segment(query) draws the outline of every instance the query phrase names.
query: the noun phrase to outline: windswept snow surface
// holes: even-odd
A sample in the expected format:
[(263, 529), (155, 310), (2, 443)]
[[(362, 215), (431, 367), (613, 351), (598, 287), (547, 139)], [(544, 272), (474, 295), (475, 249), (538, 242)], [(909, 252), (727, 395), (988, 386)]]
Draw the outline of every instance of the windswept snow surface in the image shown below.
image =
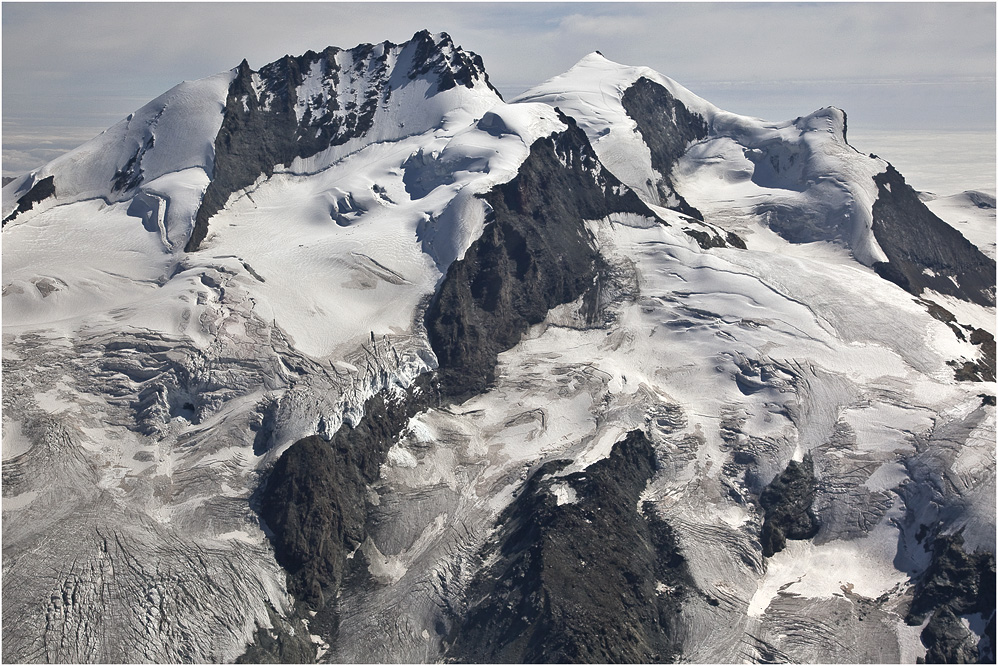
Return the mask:
[(659, 179), (651, 164), (650, 152), (637, 129), (635, 121), (628, 116), (620, 101), (627, 88), (640, 78), (645, 77), (663, 86), (690, 109), (704, 117), (708, 122), (721, 111), (711, 104), (693, 94), (672, 80), (646, 67), (630, 67), (617, 64), (595, 52), (585, 57), (565, 73), (527, 91), (516, 98), (513, 102), (542, 102), (558, 108), (578, 121), (580, 128), (584, 130), (604, 165), (618, 178), (641, 195), (644, 200), (654, 202), (656, 198), (650, 186)]

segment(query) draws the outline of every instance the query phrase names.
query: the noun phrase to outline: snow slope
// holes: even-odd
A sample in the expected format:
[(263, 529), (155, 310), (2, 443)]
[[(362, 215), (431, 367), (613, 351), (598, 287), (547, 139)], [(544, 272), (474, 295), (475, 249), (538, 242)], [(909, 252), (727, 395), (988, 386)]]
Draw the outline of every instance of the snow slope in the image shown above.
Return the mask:
[[(152, 229), (159, 229), (164, 244), (169, 248), (186, 239), (195, 212), (212, 172), (215, 138), (221, 125), (227, 91), (235, 71), (196, 81), (182, 83), (149, 103), (89, 142), (9, 184), (4, 190), (2, 215), (6, 219), (14, 209), (16, 197), (47, 177), (54, 176), (58, 184), (58, 203), (62, 205), (87, 200), (100, 200), (108, 205), (133, 200), (132, 212)], [(143, 182), (136, 194), (128, 184), (137, 178)], [(46, 208), (56, 202), (50, 201), (41, 204)]]
[(577, 119), (604, 163), (614, 174), (648, 201), (654, 201), (655, 197), (648, 186), (660, 177), (651, 166), (651, 155), (634, 122), (627, 114), (619, 101), (629, 86), (643, 76), (662, 85), (692, 111), (701, 115), (710, 123), (716, 115), (723, 113), (713, 105), (694, 95), (674, 81), (646, 67), (630, 67), (611, 62), (598, 53), (592, 53), (582, 59), (568, 71), (521, 94), (513, 102), (543, 102), (559, 108), (565, 113)]
[[(872, 177), (886, 168), (886, 161), (861, 155), (846, 143), (845, 113), (831, 107), (788, 122), (772, 123), (720, 110), (670, 79), (647, 68), (619, 65), (594, 52), (581, 60), (569, 71), (521, 94), (516, 101), (541, 101), (560, 108), (569, 115), (577, 117), (606, 166), (647, 201), (657, 203), (650, 187), (663, 176), (652, 167), (650, 152), (634, 120), (627, 113), (621, 101), (627, 90), (641, 77), (658, 84), (709, 125), (709, 136), (690, 148), (672, 174), (681, 193), (709, 219), (727, 227), (726, 217), (753, 218), (795, 241), (839, 240), (866, 266), (886, 259), (872, 234), (872, 206), (878, 195)], [(793, 218), (804, 218), (807, 222), (802, 230)]]
[[(291, 337), (297, 349), (318, 358), (341, 354), (374, 336), (412, 330), (420, 305), (431, 293), (445, 270), (481, 232), (487, 210), (475, 196), (512, 177), (534, 139), (564, 127), (549, 107), (496, 104), (480, 123), (465, 105), (442, 126), (412, 137), (375, 143), (355, 151), (316, 172), (301, 172), (304, 160), (243, 193), (212, 221), (212, 231), (201, 253), (209, 263), (217, 252), (233, 254), (258, 274), (253, 290), (268, 308), (266, 318), (275, 320)], [(280, 227), (281, 244), (272, 242), (275, 224)], [(317, 157), (314, 163), (331, 158), (328, 154)]]

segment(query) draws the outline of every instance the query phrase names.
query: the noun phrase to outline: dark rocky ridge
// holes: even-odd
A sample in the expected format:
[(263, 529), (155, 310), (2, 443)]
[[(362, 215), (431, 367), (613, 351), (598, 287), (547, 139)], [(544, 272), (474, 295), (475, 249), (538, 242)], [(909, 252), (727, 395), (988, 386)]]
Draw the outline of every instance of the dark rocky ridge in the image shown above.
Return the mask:
[(465, 397), (482, 392), (492, 382), (498, 354), (514, 346), (529, 327), (542, 321), (550, 308), (573, 301), (594, 288), (603, 263), (582, 221), (602, 218), (613, 212), (630, 212), (656, 217), (639, 198), (602, 167), (585, 135), (570, 117), (560, 116), (569, 128), (560, 134), (537, 140), (515, 178), (483, 196), (492, 209), (482, 236), (471, 245), (463, 259), (453, 262), (425, 316), (428, 336), (439, 363), (442, 389), (448, 396)]
[(980, 348), (980, 357), (974, 360), (961, 362), (947, 361), (955, 369), (955, 378), (959, 381), (993, 382), (996, 378), (996, 342), (993, 335), (985, 330), (971, 327), (969, 341)]
[(20, 214), (31, 210), (35, 204), (56, 195), (54, 180), (54, 176), (49, 176), (34, 183), (28, 191), (18, 200), (18, 204), (15, 210), (7, 217), (2, 222), (2, 226), (13, 220)]
[[(482, 237), (474, 242), (463, 259), (453, 263), (425, 317), (431, 341), (441, 364), (438, 374), (422, 376), (403, 398), (392, 401), (379, 394), (365, 403), (365, 415), (356, 428), (342, 427), (329, 443), (315, 435), (296, 442), (278, 459), (257, 499), (259, 513), (270, 529), (277, 560), (288, 571), (288, 587), (303, 609), (317, 612), (309, 627), (327, 637), (336, 635), (336, 595), (347, 579), (347, 557), (365, 540), (368, 516), (366, 488), (376, 481), (388, 451), (413, 415), (427, 407), (482, 392), (493, 378), (497, 355), (515, 345), (529, 325), (542, 321), (550, 308), (595, 291), (601, 260), (582, 222), (617, 212), (634, 212), (654, 217), (649, 209), (600, 165), (585, 135), (570, 118), (561, 117), (570, 127), (560, 134), (536, 141), (516, 178), (484, 196), (494, 211)], [(279, 641), (261, 633), (245, 659), (270, 658), (283, 653), (298, 654), (297, 643), (279, 633)], [(655, 464), (648, 442), (649, 469), (640, 473), (630, 510)], [(668, 541), (668, 529), (660, 524), (654, 531), (659, 542)]]
[(254, 635), (254, 641), (247, 648), (245, 652), (236, 659), (235, 663), (283, 664), (288, 663), (316, 663), (317, 648), (308, 636), (308, 628), (299, 613), (286, 620), (272, 608), (268, 608), (268, 613), (272, 628), (258, 627)]
[(951, 312), (933, 302), (918, 298), (917, 302), (926, 308), (931, 316), (949, 326), (958, 339), (969, 342), (979, 347), (980, 355), (977, 359), (962, 362), (951, 360), (947, 362), (954, 370), (955, 378), (959, 381), (975, 381), (984, 382), (995, 381), (996, 373), (996, 343), (993, 335), (987, 331), (965, 324), (960, 324)]
[[(725, 231), (723, 237), (719, 230), (704, 223), (700, 222), (705, 230), (691, 228), (689, 227), (683, 228), (684, 233), (694, 239), (703, 250), (724, 247), (733, 247), (741, 249), (747, 249), (743, 239), (733, 232)], [(697, 223), (697, 221), (687, 217), (686, 220), (693, 223)]]
[[(539, 468), (528, 481), (521, 494), (498, 518), (499, 531), (481, 555), (483, 561), (496, 556), (495, 562), (477, 574), (465, 594), (470, 606), (451, 631), (446, 660), (461, 663), (607, 663), (672, 661), (680, 648), (673, 631), (683, 599), (695, 588), (671, 529), (648, 509), (641, 513), (636, 509), (641, 493), (656, 469), (656, 456), (650, 442), (642, 432), (634, 431), (615, 444), (609, 457), (590, 465), (585, 471), (554, 477), (570, 461), (552, 461)], [(559, 504), (552, 486), (567, 485), (576, 493), (575, 501)]]
[(148, 150), (152, 149), (155, 144), (155, 136), (149, 135), (143, 144), (138, 147), (136, 151), (122, 167), (117, 170), (113, 177), (112, 184), (113, 190), (120, 192), (134, 189), (142, 182), (143, 176), (141, 165), (142, 160)]
[[(937, 537), (934, 542), (932, 561), (916, 586), (914, 596), (906, 620), (909, 625), (919, 625), (928, 617), (932, 616), (922, 633), (921, 640), (928, 649), (925, 660), (929, 663), (995, 663), (995, 644), (996, 574), (994, 554), (988, 552), (968, 553), (964, 550), (962, 536), (957, 535)], [(976, 643), (961, 621), (960, 617), (979, 613), (986, 624), (984, 636)]]
[[(261, 175), (271, 176), (276, 166), (289, 164), (296, 158), (310, 157), (326, 149), (365, 135), (371, 129), (378, 104), (389, 105), (394, 90), (419, 77), (428, 77), (436, 83), (430, 94), (458, 86), (473, 87), (480, 81), (493, 90), (480, 57), (463, 51), (443, 32), (439, 43), (424, 29), (401, 47), (387, 42), (378, 45), (364, 44), (346, 51), (331, 46), (320, 53), (310, 51), (299, 57), (286, 56), (253, 72), (245, 60), (239, 66), (228, 92), (222, 124), (215, 141), (215, 157), (211, 180), (205, 192), (186, 251), (196, 251), (207, 234), (208, 222), (225, 204), (231, 194), (252, 184)], [(299, 87), (314, 65), (322, 66), (324, 85), (333, 94), (308, 100), (300, 122), (295, 112)], [(399, 48), (413, 52), (406, 72), (395, 71), (389, 63), (390, 51)], [(337, 63), (337, 56), (344, 53), (350, 56), (354, 66), (344, 69)], [(345, 92), (357, 98), (340, 107), (337, 92)], [(254, 73), (259, 81), (259, 98), (254, 85)]]
[(806, 455), (802, 462), (790, 461), (785, 470), (775, 478), (763, 491), (760, 496), (760, 503), (766, 513), (761, 534), (761, 541), (763, 556), (770, 557), (785, 548), (787, 539), (803, 540), (812, 538), (817, 534), (820, 525), (812, 509), (815, 493), (815, 479), (813, 461), (810, 455)]
[(377, 480), (388, 450), (397, 439), (412, 416), (438, 401), (431, 376), (423, 375), (401, 396), (394, 400), (378, 393), (366, 402), (364, 416), (355, 428), (345, 423), (329, 442), (318, 436), (307, 437), (293, 444), (275, 464), (259, 497), (259, 513), (270, 530), (277, 560), (288, 572), (288, 588), (297, 600), (313, 610), (327, 609), (334, 603), (343, 578), (347, 555), (355, 550), (365, 538), (367, 486)]
[(482, 82), (501, 99), (501, 94), (490, 82), (480, 55), (465, 51), (455, 46), (447, 33), (441, 33), (442, 40), (439, 44), (434, 42), (429, 32), (422, 30), (414, 35), (412, 40), (417, 46), (408, 75), (410, 79), (431, 74), (436, 77), (438, 91), (444, 91), (459, 86), (473, 88), (478, 81)]
[(934, 215), (921, 201), (915, 191), (907, 185), (902, 175), (889, 165), (886, 171), (874, 177), (878, 188), (878, 198), (873, 207), (873, 232), (878, 243), (888, 258), (888, 262), (879, 262), (873, 265), (878, 274), (917, 296), (927, 289), (993, 308), (995, 301), (996, 264), (953, 228)]
[[(642, 76), (624, 92), (621, 102), (626, 112), (636, 123), (638, 130), (651, 152), (652, 167), (663, 177), (657, 185), (662, 204), (689, 216), (702, 221), (702, 214), (687, 202), (676, 190), (670, 175), (675, 165), (685, 152), (690, 143), (706, 138), (708, 134), (708, 125), (701, 116), (689, 110), (664, 87)], [(679, 202), (672, 205), (667, 204), (672, 197)]]

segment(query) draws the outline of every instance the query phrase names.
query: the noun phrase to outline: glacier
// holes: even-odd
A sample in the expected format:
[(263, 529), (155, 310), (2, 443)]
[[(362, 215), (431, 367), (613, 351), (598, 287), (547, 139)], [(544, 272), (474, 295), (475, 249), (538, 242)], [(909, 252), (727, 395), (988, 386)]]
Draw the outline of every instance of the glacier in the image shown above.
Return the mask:
[(334, 48), (180, 84), (88, 143), (3, 187), (3, 659), (14, 662), (617, 662), (888, 662), (994, 660), (995, 442), (994, 193), (917, 194), (887, 161), (852, 148), (845, 111), (830, 107), (780, 123), (725, 112), (659, 73), (590, 54), (568, 71), (506, 102), (491, 85), (481, 59), (442, 34), (421, 31), (406, 43)]

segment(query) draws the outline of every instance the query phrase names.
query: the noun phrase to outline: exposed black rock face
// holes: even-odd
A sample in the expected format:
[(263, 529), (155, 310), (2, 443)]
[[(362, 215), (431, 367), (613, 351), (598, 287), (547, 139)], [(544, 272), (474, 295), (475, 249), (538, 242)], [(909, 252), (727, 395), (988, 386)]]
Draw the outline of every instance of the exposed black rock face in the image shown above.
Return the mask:
[(412, 416), (437, 400), (430, 375), (424, 375), (415, 382), (403, 398), (391, 400), (378, 393), (365, 403), (365, 415), (355, 428), (345, 424), (329, 442), (312, 435), (293, 444), (275, 464), (259, 497), (259, 513), (269, 527), (277, 561), (288, 571), (288, 589), (298, 600), (312, 610), (327, 609), (335, 603), (336, 594), (343, 579), (347, 555), (355, 550), (365, 538), (365, 522), (367, 517), (366, 488), (377, 479), (388, 450)]
[(741, 249), (748, 249), (743, 239), (739, 236), (733, 232), (727, 232), (725, 240), (729, 246), (734, 247)]
[[(494, 212), (482, 238), (475, 242), (462, 260), (453, 263), (425, 319), (441, 366), (439, 376), (420, 378), (404, 399), (390, 401), (379, 395), (365, 403), (365, 416), (355, 429), (344, 425), (329, 443), (314, 435), (294, 443), (275, 464), (258, 498), (259, 513), (269, 527), (278, 562), (288, 571), (288, 588), (304, 608), (318, 612), (309, 626), (329, 637), (336, 633), (335, 599), (348, 574), (346, 557), (364, 541), (367, 517), (366, 488), (376, 480), (388, 450), (414, 414), (441, 399), (436, 386), (446, 400), (482, 391), (492, 379), (498, 353), (516, 345), (527, 326), (542, 321), (551, 307), (570, 302), (592, 289), (602, 264), (582, 221), (604, 217), (612, 212), (633, 212), (655, 217), (647, 207), (599, 164), (586, 138), (571, 119), (562, 117), (570, 128), (559, 135), (536, 142), (515, 180), (484, 195)], [(628, 494), (627, 505), (632, 514), (639, 494), (654, 466), (654, 455), (644, 437), (648, 460)], [(666, 544), (672, 533), (651, 519), (648, 538)], [(259, 655), (273, 655), (281, 646), (258, 635)]]
[(22, 196), (18, 201), (17, 207), (8, 217), (3, 220), (2, 225), (13, 220), (20, 214), (28, 211), (32, 209), (36, 203), (39, 203), (47, 198), (55, 195), (54, 176), (49, 176), (34, 183), (27, 193)]
[(996, 343), (993, 335), (985, 330), (971, 327), (970, 342), (980, 348), (981, 357), (973, 361), (967, 361), (960, 363), (953, 361), (948, 362), (955, 370), (955, 378), (960, 381), (969, 381), (992, 382), (996, 379)]
[(154, 136), (149, 136), (145, 143), (139, 147), (136, 151), (122, 167), (116, 171), (112, 181), (112, 186), (115, 191), (126, 191), (136, 188), (142, 181), (142, 176), (141, 161), (147, 151), (154, 147), (155, 141)]
[[(930, 613), (944, 605), (950, 605), (959, 614), (977, 612), (987, 593), (994, 590), (994, 554), (969, 554), (964, 551), (962, 537), (955, 535), (950, 537), (942, 536), (934, 541), (932, 561), (916, 589), (908, 617), (919, 624)], [(990, 590), (987, 586), (990, 577)]]
[(878, 243), (888, 258), (888, 262), (874, 263), (874, 269), (884, 278), (897, 284), (914, 295), (920, 295), (925, 288), (986, 306), (995, 306), (996, 264), (954, 229), (938, 218), (922, 203), (913, 189), (905, 183), (903, 176), (889, 165), (885, 172), (874, 177), (878, 187), (878, 198), (873, 207), (873, 232)]
[[(701, 222), (705, 230), (686, 228), (682, 229), (684, 233), (694, 239), (702, 249), (707, 249), (725, 247), (734, 247), (742, 249), (747, 249), (744, 241), (736, 234), (732, 232), (725, 232), (723, 236), (718, 230)], [(693, 218), (687, 218), (688, 221)]]
[[(444, 32), (439, 43), (426, 31), (420, 31), (403, 49), (413, 51), (408, 70), (397, 76), (389, 57), (400, 48), (388, 42), (376, 45), (365, 44), (346, 51), (331, 46), (320, 53), (310, 51), (299, 57), (286, 56), (254, 73), (244, 59), (228, 91), (222, 124), (215, 141), (215, 158), (211, 181), (205, 192), (186, 251), (196, 251), (207, 234), (208, 220), (223, 207), (231, 194), (254, 183), (260, 175), (272, 176), (276, 166), (289, 164), (296, 158), (310, 157), (326, 149), (363, 136), (372, 128), (377, 106), (390, 104), (393, 92), (407, 81), (422, 77), (432, 77), (436, 85), (429, 94), (459, 86), (473, 87), (478, 80), (492, 88), (479, 57), (460, 50)], [(307, 75), (316, 71), (321, 72), (323, 92), (309, 99), (299, 99), (298, 90)]]
[[(494, 556), (495, 562), (477, 574), (466, 593), (471, 607), (452, 632), (445, 658), (458, 663), (606, 663), (670, 661), (678, 652), (679, 644), (672, 631), (683, 599), (694, 588), (671, 528), (647, 509), (643, 515), (636, 508), (641, 493), (656, 467), (654, 450), (644, 434), (635, 430), (615, 445), (609, 457), (588, 467), (584, 472), (554, 477), (569, 461), (553, 461), (541, 467), (527, 483), (521, 495), (500, 515), (498, 533), (482, 554), (483, 560)], [(555, 492), (568, 493), (571, 501), (560, 504)]]
[[(381, 92), (377, 79), (360, 103), (349, 109), (340, 109), (335, 95), (327, 101), (328, 118), (316, 128), (311, 113), (302, 119), (301, 127), (296, 115), (297, 89), (314, 63), (321, 62), (334, 86), (339, 82), (339, 67), (335, 59), (341, 50), (332, 47), (319, 54), (310, 52), (298, 58), (287, 56), (262, 68), (258, 74), (260, 93), (254, 85), (254, 73), (245, 60), (240, 65), (228, 93), (223, 121), (215, 142), (215, 156), (212, 177), (196, 216), (195, 225), (186, 250), (195, 251), (206, 236), (208, 220), (222, 208), (232, 193), (250, 185), (262, 174), (269, 177), (278, 165), (290, 163), (296, 157), (310, 156), (329, 146), (340, 144), (369, 130)], [(388, 68), (383, 58), (370, 64), (382, 73)], [(363, 58), (374, 47), (365, 44), (356, 55)]]
[(949, 365), (954, 368), (955, 378), (959, 381), (977, 381), (986, 382), (995, 381), (996, 373), (996, 346), (994, 336), (987, 331), (965, 324), (960, 324), (952, 313), (932, 301), (917, 299), (919, 303), (925, 307), (931, 316), (949, 326), (958, 339), (970, 342), (979, 347), (980, 358), (970, 361), (948, 361)]
[(775, 478), (763, 491), (760, 496), (760, 503), (766, 512), (761, 537), (763, 556), (770, 557), (785, 548), (787, 539), (805, 540), (811, 538), (817, 534), (820, 525), (812, 509), (815, 492), (815, 479), (812, 458), (808, 454), (800, 464), (792, 460), (783, 472)]
[(952, 313), (934, 302), (917, 298), (918, 303), (925, 307), (929, 314), (934, 318), (950, 327), (958, 339), (967, 341), (967, 333), (974, 331), (973, 327), (961, 325)]
[(273, 664), (302, 663), (315, 663), (317, 651), (316, 646), (308, 636), (308, 628), (299, 617), (294, 617), (289, 620), (284, 619), (280, 614), (268, 608), (272, 629), (259, 627), (255, 633), (253, 642), (247, 647), (246, 651), (235, 660), (236, 664), (250, 663)]
[(992, 334), (982, 329), (972, 328), (970, 339), (971, 343), (977, 345), (980, 349), (980, 357), (974, 360), (961, 362), (955, 361), (947, 361), (947, 364), (954, 368), (954, 376), (959, 381), (994, 382), (996, 378), (996, 342)]
[[(995, 642), (996, 574), (994, 553), (982, 552), (971, 554), (964, 551), (962, 536), (958, 535), (937, 537), (933, 545), (933, 559), (915, 589), (915, 593), (906, 621), (911, 625), (918, 625), (931, 615), (931, 619), (922, 633), (921, 640), (928, 650), (925, 660), (929, 663), (995, 663)], [(979, 613), (986, 623), (985, 634), (978, 644), (964, 626), (959, 617)]]
[(482, 392), (493, 379), (497, 355), (515, 345), (529, 326), (541, 322), (552, 307), (573, 301), (592, 288), (603, 263), (582, 221), (602, 218), (613, 212), (632, 212), (654, 217), (651, 211), (600, 164), (585, 135), (569, 117), (560, 116), (570, 126), (565, 132), (535, 141), (516, 178), (483, 196), (493, 209), (482, 236), (472, 244), (463, 259), (453, 262), (424, 318), (429, 338), (439, 362), (442, 391), (457, 398)]
[(437, 76), (437, 91), (443, 91), (459, 86), (474, 88), (476, 81), (481, 81), (501, 98), (500, 92), (490, 82), (481, 57), (476, 54), (466, 52), (455, 46), (447, 33), (441, 33), (442, 41), (438, 44), (434, 42), (429, 32), (424, 30), (415, 34), (412, 40), (417, 46), (408, 77), (412, 79), (429, 74)]
[(946, 664), (991, 663), (979, 659), (979, 652), (972, 635), (957, 616), (946, 606), (935, 613), (921, 634), (921, 642), (928, 648), (923, 663)]
[(664, 87), (646, 78), (642, 77), (626, 90), (621, 100), (626, 113), (636, 122), (638, 130), (651, 152), (652, 167), (661, 175), (662, 179), (658, 186), (662, 204), (699, 220), (703, 220), (702, 214), (688, 203), (676, 190), (670, 175), (673, 168), (690, 143), (706, 138), (709, 128), (701, 116), (690, 111)]

